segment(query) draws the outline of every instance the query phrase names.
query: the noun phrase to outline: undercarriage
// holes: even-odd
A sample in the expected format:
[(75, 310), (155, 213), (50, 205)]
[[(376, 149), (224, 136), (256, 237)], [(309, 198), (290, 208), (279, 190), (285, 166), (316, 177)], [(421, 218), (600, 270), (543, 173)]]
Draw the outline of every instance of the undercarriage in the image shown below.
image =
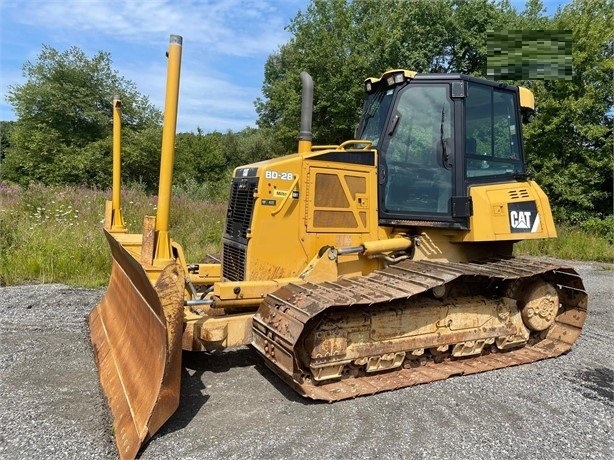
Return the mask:
[(452, 263), (405, 261), (362, 277), (318, 284), (288, 285), (267, 296), (254, 318), (254, 345), (274, 371), (300, 393), (311, 398), (333, 401), (444, 379), (452, 376), (481, 372), (555, 357), (568, 351), (579, 335), (586, 313), (586, 293), (578, 274), (571, 268), (533, 259), (509, 258), (462, 264)]

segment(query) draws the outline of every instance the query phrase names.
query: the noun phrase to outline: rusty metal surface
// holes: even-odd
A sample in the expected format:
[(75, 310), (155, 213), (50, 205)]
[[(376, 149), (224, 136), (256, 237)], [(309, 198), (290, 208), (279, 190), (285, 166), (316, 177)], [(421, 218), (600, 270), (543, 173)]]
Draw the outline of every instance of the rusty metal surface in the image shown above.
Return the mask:
[[(557, 356), (568, 351), (579, 336), (586, 314), (587, 296), (579, 275), (571, 268), (546, 261), (522, 258), (486, 260), (474, 263), (449, 263), (418, 261), (406, 261), (357, 279), (341, 279), (333, 283), (287, 285), (267, 297), (254, 317), (254, 346), (264, 356), (266, 364), (302, 395), (315, 399), (334, 401), (445, 379), (457, 375), (465, 375), (517, 365)], [(301, 357), (308, 353), (303, 347), (307, 323), (326, 312), (338, 307), (378, 306), (402, 299), (407, 299), (449, 282), (478, 282), (486, 285), (496, 282), (518, 282), (538, 276), (556, 286), (561, 305), (553, 325), (545, 332), (532, 335), (525, 347), (494, 353), (489, 350), (475, 357), (452, 358), (448, 357), (441, 362), (426, 361), (417, 366), (404, 363), (401, 369), (338, 379), (315, 385), (312, 379), (304, 378), (308, 372), (301, 363)]]
[(176, 265), (171, 265), (163, 271), (155, 287), (150, 283), (145, 272), (138, 262), (109, 234), (105, 232), (112, 251), (113, 263), (109, 286), (102, 300), (89, 315), (90, 334), (99, 373), (100, 383), (111, 409), (115, 439), (121, 458), (134, 458), (142, 444), (160, 427), (177, 408), (179, 400), (181, 360), (181, 341), (183, 306), (183, 280)]

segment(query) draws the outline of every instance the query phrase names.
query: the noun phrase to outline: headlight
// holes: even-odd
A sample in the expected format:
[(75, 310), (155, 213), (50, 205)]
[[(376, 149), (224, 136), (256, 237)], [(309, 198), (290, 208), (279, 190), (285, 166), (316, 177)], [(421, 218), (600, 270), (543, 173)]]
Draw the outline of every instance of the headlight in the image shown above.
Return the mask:
[(238, 168), (235, 173), (235, 177), (253, 177), (257, 175), (258, 168), (251, 167), (248, 167), (244, 168)]
[(403, 83), (405, 79), (404, 73), (402, 72), (397, 72), (390, 75), (386, 78), (387, 85), (389, 86), (393, 86), (397, 84)]

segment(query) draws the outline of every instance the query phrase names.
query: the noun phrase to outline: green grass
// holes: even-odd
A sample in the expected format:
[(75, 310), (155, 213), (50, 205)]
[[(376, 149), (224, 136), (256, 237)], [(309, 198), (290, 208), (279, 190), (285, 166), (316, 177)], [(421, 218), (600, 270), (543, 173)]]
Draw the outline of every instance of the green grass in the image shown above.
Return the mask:
[(589, 232), (567, 226), (561, 225), (557, 227), (558, 238), (542, 240), (525, 240), (515, 245), (514, 253), (518, 255), (524, 255), (547, 256), (564, 259), (597, 261), (599, 262), (614, 263), (614, 245), (609, 242), (608, 238)]
[[(102, 232), (105, 199), (110, 198), (110, 192), (88, 188), (33, 185), (26, 188), (0, 183), (0, 284), (47, 283), (55, 282), (88, 287), (106, 286), (111, 264), (110, 252)], [(189, 263), (202, 261), (206, 255), (219, 253), (226, 203), (224, 198), (207, 199), (211, 194), (211, 186), (188, 185), (174, 189), (171, 207), (170, 231), (173, 239), (182, 245)], [(559, 228), (559, 239), (525, 241), (516, 245), (516, 254), (543, 255), (566, 259), (589, 260), (614, 263), (614, 246), (608, 239), (593, 232), (563, 226)], [(124, 188), (122, 195), (123, 216), (129, 231), (137, 234), (141, 231), (143, 216), (155, 214), (157, 198), (147, 195), (138, 185)], [(217, 190), (225, 188), (223, 183)]]
[[(111, 197), (109, 192), (88, 188), (34, 185), (24, 188), (0, 183), (0, 284), (47, 283), (56, 282), (91, 287), (107, 285), (111, 263), (110, 252), (102, 231), (105, 200)], [(223, 219), (227, 205), (224, 200), (191, 199), (183, 190), (175, 190), (171, 206), (170, 231), (173, 239), (181, 243), (189, 262), (198, 262), (208, 254), (219, 252)], [(123, 215), (129, 232), (140, 233), (144, 215), (155, 215), (157, 198), (147, 195), (137, 187), (123, 189), (122, 196)]]

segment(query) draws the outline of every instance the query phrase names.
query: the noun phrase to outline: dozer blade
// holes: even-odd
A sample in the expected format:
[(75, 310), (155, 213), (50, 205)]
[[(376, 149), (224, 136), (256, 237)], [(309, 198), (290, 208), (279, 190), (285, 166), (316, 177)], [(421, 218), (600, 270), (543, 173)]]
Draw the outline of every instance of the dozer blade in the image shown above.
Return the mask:
[(90, 331), (101, 384), (112, 413), (114, 432), (120, 458), (135, 458), (142, 444), (153, 435), (178, 407), (180, 388), (181, 356), (181, 338), (183, 323), (183, 296), (184, 282), (177, 264), (171, 264), (163, 270), (154, 287), (142, 267), (122, 246), (113, 236), (105, 232), (112, 251), (113, 262), (109, 286), (101, 302), (92, 311), (89, 316)]

